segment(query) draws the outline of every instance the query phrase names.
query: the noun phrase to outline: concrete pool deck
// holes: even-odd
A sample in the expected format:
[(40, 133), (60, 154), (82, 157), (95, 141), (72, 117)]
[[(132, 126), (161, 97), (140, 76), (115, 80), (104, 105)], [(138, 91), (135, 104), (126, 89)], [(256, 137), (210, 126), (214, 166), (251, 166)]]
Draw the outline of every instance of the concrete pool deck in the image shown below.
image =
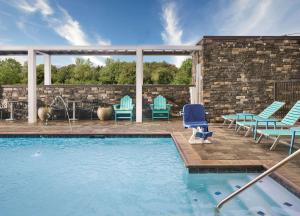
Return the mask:
[[(126, 121), (121, 121), (117, 123), (110, 121), (101, 122), (98, 120), (88, 121), (82, 120), (72, 123), (73, 131), (71, 132), (67, 121), (50, 121), (47, 127), (41, 123), (29, 124), (24, 121), (6, 122), (8, 121), (0, 121), (0, 134), (92, 134), (171, 134), (174, 139), (186, 166), (190, 168), (208, 168), (221, 169), (233, 167), (269, 167), (288, 155), (288, 147), (284, 145), (278, 145), (274, 151), (269, 151), (269, 147), (271, 146), (272, 140), (264, 140), (259, 144), (255, 144), (250, 137), (246, 137), (236, 134), (233, 129), (229, 129), (219, 124), (211, 124), (210, 130), (214, 132), (212, 139), (212, 144), (205, 144), (191, 145), (187, 142), (191, 134), (191, 130), (182, 128), (182, 121), (178, 119), (170, 121), (146, 121), (143, 123), (138, 123)], [(281, 179), (300, 193), (300, 157), (285, 165), (276, 172)]]

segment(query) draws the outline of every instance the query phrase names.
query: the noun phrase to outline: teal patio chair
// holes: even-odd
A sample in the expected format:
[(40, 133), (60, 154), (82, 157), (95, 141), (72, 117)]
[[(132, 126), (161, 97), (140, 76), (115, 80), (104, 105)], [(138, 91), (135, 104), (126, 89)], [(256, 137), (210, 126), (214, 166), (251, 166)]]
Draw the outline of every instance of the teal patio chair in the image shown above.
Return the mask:
[(264, 120), (269, 118), (275, 113), (282, 107), (283, 107), (285, 103), (284, 102), (274, 101), (273, 103), (266, 108), (259, 114), (257, 115), (247, 114), (241, 113), (243, 114), (237, 114), (236, 125), (235, 129), (237, 133), (243, 128), (247, 130), (246, 131), (245, 136), (248, 136), (251, 132), (252, 131), (254, 126), (253, 122), (260, 119)]
[(113, 105), (114, 110), (115, 114), (115, 121), (117, 121), (117, 119), (130, 119), (131, 121), (133, 120), (133, 116), (134, 104), (132, 102), (132, 98), (130, 96), (126, 95), (127, 96), (122, 97), (120, 101), (120, 104), (117, 104)]
[(253, 120), (260, 118), (268, 118), (271, 116), (281, 108), (285, 103), (283, 102), (274, 101), (272, 104), (267, 107), (259, 114), (258, 115), (250, 113), (240, 113), (229, 115), (223, 115), (222, 117), (224, 120), (224, 124), (223, 122), (224, 126), (228, 120), (230, 123), (228, 127), (229, 128), (231, 128), (234, 123), (236, 123), (236, 121), (243, 120), (245, 121), (250, 120), (250, 121)]
[[(300, 118), (300, 100), (296, 102), (296, 103), (281, 121), (274, 119), (256, 120), (254, 130), (254, 140), (256, 140), (257, 136), (257, 134), (261, 134), (260, 135), (256, 142), (259, 143), (262, 139), (263, 137), (267, 137), (275, 139), (270, 149), (271, 151), (275, 148), (279, 141), (283, 136), (292, 136), (292, 134), (289, 129), (290, 128), (296, 124), (296, 123)], [(259, 127), (265, 127), (265, 129), (259, 129)], [(269, 128), (269, 127), (273, 127), (274, 128)]]
[(160, 95), (158, 95), (158, 96), (154, 98), (153, 104), (150, 104), (150, 106), (152, 113), (152, 120), (155, 119), (170, 119), (170, 111), (172, 106), (171, 104), (167, 104), (166, 98)]

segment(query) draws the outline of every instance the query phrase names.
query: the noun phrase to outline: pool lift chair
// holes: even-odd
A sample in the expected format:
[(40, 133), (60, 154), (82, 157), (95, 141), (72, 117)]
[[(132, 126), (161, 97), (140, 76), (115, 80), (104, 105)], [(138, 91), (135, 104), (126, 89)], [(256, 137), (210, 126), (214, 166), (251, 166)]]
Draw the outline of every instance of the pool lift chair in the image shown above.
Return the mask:
[(205, 116), (206, 114), (204, 106), (200, 104), (185, 104), (183, 108), (183, 126), (186, 128), (192, 128), (192, 134), (189, 140), (189, 144), (194, 144), (211, 143), (208, 139), (208, 137), (211, 137), (213, 133), (208, 130), (208, 123), (206, 120)]

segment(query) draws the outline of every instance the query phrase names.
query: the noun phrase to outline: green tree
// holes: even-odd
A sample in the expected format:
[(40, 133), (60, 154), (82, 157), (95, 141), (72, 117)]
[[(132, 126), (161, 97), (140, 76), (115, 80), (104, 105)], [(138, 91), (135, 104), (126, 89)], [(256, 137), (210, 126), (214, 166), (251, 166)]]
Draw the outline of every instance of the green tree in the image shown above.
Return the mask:
[(106, 66), (101, 69), (99, 76), (99, 82), (102, 84), (117, 84), (117, 78), (118, 74), (120, 71), (121, 64), (119, 60), (116, 61), (110, 58), (107, 58), (106, 61)]
[(21, 64), (14, 59), (8, 58), (9, 59), (1, 60), (0, 61), (0, 83), (1, 85), (6, 84), (15, 84), (20, 83), (22, 70)]
[(136, 79), (136, 66), (135, 62), (122, 62), (120, 65), (120, 70), (117, 76), (117, 83), (120, 84), (134, 84)]
[(62, 84), (66, 83), (73, 77), (74, 69), (75, 65), (73, 64), (69, 64), (69, 65), (58, 68), (55, 72), (52, 72), (52, 75), (53, 83), (58, 84)]
[[(37, 84), (43, 84), (44, 82), (44, 64), (40, 64), (36, 66), (37, 82)], [(22, 67), (21, 77), (21, 81), (20, 82), (24, 84), (27, 84), (28, 80), (28, 65), (26, 61)], [(51, 65), (52, 80), (54, 80), (54, 76), (57, 72), (57, 67), (53, 65)]]
[(169, 64), (165, 62), (160, 62), (162, 63), (158, 63), (152, 71), (151, 74), (151, 80), (153, 84), (168, 84), (172, 82), (176, 73), (178, 69), (173, 65)]
[(186, 59), (182, 64), (175, 76), (173, 82), (171, 83), (176, 84), (189, 84), (191, 83), (192, 71), (192, 59)]
[(73, 76), (68, 81), (72, 83), (97, 83), (97, 76), (95, 68), (94, 68), (92, 63), (89, 59), (85, 60), (81, 58), (77, 58), (75, 61), (75, 65), (73, 71)]

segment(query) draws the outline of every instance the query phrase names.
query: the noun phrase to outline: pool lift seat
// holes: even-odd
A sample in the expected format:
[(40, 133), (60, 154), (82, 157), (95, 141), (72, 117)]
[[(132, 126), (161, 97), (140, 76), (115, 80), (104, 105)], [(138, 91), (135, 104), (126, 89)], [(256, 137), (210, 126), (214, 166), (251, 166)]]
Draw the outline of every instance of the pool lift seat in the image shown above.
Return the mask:
[(183, 126), (186, 128), (191, 128), (192, 130), (192, 134), (189, 140), (189, 144), (193, 144), (212, 143), (207, 139), (212, 136), (213, 132), (209, 131), (208, 127), (208, 123), (206, 119), (206, 114), (204, 106), (200, 104), (185, 104), (183, 108)]

